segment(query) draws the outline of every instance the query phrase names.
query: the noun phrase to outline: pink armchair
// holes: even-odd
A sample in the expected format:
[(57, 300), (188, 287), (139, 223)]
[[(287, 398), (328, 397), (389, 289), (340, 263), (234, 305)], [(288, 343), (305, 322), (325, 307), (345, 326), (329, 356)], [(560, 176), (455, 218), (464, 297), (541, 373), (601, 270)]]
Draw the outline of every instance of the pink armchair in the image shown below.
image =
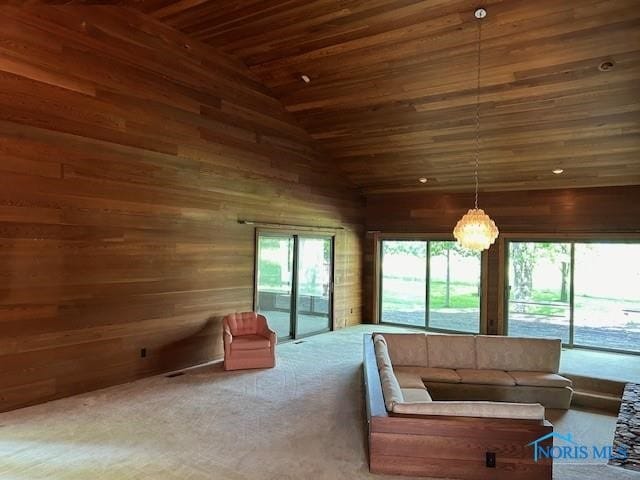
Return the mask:
[(265, 317), (254, 312), (233, 313), (224, 317), (223, 322), (224, 353), (224, 369), (229, 370), (259, 368), (273, 368), (275, 364), (275, 347), (277, 340), (276, 333), (270, 330)]

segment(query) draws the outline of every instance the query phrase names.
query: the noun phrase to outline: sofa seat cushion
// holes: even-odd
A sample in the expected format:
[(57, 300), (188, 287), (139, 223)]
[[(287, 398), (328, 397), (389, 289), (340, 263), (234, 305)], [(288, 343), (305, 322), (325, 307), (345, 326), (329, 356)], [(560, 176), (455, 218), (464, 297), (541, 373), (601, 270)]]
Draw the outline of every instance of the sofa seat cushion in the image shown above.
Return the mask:
[(514, 378), (517, 385), (523, 386), (556, 387), (568, 387), (572, 386), (572, 381), (564, 377), (557, 374), (540, 372), (520, 371), (508, 371), (509, 375)]
[(246, 335), (234, 336), (231, 344), (231, 348), (235, 350), (250, 350), (269, 349), (271, 345), (270, 344), (270, 340), (260, 335), (250, 334)]
[(420, 402), (428, 402), (433, 401), (427, 390), (423, 387), (424, 388), (403, 388), (401, 389), (404, 401), (403, 403)]
[(472, 384), (490, 385), (515, 386), (516, 382), (514, 378), (504, 371), (498, 370), (459, 369), (455, 371), (460, 377), (461, 383)]
[(386, 343), (391, 361), (394, 367), (399, 366), (428, 366), (426, 335), (421, 333), (414, 334), (410, 333), (384, 333), (382, 334), (376, 333), (373, 338), (383, 337)]
[(472, 401), (433, 401), (431, 402), (410, 402), (396, 403), (393, 407), (393, 412), (398, 414), (421, 415), (433, 415), (493, 418), (515, 419), (544, 420), (545, 408), (539, 404), (512, 403), (502, 402)]
[(409, 388), (426, 389), (420, 375), (416, 372), (403, 370), (413, 368), (411, 367), (396, 367), (394, 370), (396, 377), (401, 388)]
[(396, 375), (400, 372), (405, 372), (419, 375), (423, 382), (459, 383), (461, 382), (460, 377), (454, 369), (436, 368), (414, 367), (395, 367)]

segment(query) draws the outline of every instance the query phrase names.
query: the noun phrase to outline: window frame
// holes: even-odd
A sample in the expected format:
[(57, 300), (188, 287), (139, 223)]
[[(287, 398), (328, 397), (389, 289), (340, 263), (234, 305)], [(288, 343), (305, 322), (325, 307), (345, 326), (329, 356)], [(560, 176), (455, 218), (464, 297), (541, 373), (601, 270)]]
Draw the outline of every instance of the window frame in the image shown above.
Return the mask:
[[(374, 269), (374, 291), (373, 320), (375, 324), (397, 326), (415, 330), (449, 334), (472, 334), (487, 335), (487, 276), (488, 258), (486, 250), (480, 253), (480, 306), (478, 332), (474, 333), (464, 331), (429, 327), (428, 323), (429, 301), (430, 255), (430, 242), (439, 241), (456, 241), (451, 234), (435, 233), (390, 233), (374, 232), (375, 246)], [(427, 241), (426, 283), (425, 296), (425, 326), (417, 327), (398, 323), (381, 321), (382, 305), (382, 241)]]
[(562, 348), (581, 350), (588, 350), (640, 356), (640, 351), (627, 350), (603, 347), (575, 344), (574, 339), (575, 324), (574, 319), (575, 300), (574, 295), (575, 243), (618, 244), (640, 244), (640, 233), (611, 233), (610, 234), (592, 233), (560, 234), (502, 234), (498, 244), (499, 248), (499, 257), (500, 273), (498, 294), (499, 293), (498, 303), (500, 310), (498, 316), (498, 330), (501, 335), (508, 336), (509, 310), (509, 296), (508, 292), (509, 282), (509, 243), (514, 242), (528, 242), (535, 243), (539, 242), (562, 243), (569, 243), (571, 260), (570, 270), (569, 343), (563, 343)]

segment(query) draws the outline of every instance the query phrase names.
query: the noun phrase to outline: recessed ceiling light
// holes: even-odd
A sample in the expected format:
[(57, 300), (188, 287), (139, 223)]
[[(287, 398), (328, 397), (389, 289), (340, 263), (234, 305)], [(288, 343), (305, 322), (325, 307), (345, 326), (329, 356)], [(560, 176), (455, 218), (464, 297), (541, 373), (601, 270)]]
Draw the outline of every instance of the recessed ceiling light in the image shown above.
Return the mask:
[(598, 67), (598, 68), (601, 72), (605, 72), (610, 71), (614, 68), (615, 64), (613, 61), (609, 60), (605, 61), (603, 61)]
[(561, 174), (565, 171), (563, 169), (559, 168), (552, 170), (553, 173), (557, 175), (560, 174)]
[(302, 76), (300, 77), (302, 81), (306, 83), (310, 83), (310, 81), (311, 81), (309, 76), (302, 74), (304, 75), (300, 75)]
[(418, 179), (420, 183), (427, 183), (428, 179), (425, 177), (421, 177)]

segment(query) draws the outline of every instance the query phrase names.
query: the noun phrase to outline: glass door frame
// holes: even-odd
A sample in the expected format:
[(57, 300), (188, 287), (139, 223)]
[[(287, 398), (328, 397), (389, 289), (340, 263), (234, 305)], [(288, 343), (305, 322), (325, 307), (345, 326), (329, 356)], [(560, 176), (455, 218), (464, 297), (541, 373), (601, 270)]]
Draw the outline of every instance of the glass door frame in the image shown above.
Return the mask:
[[(430, 241), (455, 241), (452, 235), (447, 233), (393, 233), (373, 232), (375, 245), (374, 266), (374, 302), (373, 309), (374, 315), (373, 324), (389, 325), (418, 330), (449, 334), (471, 334), (468, 332), (431, 327), (428, 325), (429, 293), (430, 255)], [(427, 286), (425, 294), (426, 298), (425, 326), (414, 326), (393, 322), (381, 322), (382, 314), (382, 241), (427, 241), (426, 256), (426, 275)], [(487, 250), (481, 252), (480, 294), (478, 335), (485, 335), (487, 331), (487, 303), (488, 261)]]
[[(308, 232), (301, 232), (294, 235), (294, 256), (296, 257), (295, 266), (295, 288), (296, 298), (294, 304), (295, 310), (293, 310), (294, 328), (294, 339), (300, 339), (322, 333), (328, 332), (334, 330), (334, 283), (335, 261), (335, 234), (318, 233)], [(330, 252), (330, 264), (328, 297), (328, 327), (300, 335), (298, 332), (297, 318), (298, 314), (297, 301), (299, 283), (298, 278), (299, 273), (298, 268), (300, 251), (299, 246), (299, 238), (310, 239), (314, 239), (329, 240)]]
[(555, 243), (570, 243), (570, 256), (571, 260), (570, 271), (570, 281), (569, 298), (570, 302), (569, 335), (569, 343), (562, 343), (563, 348), (599, 351), (629, 355), (640, 355), (640, 352), (620, 349), (574, 344), (574, 310), (575, 306), (574, 289), (575, 243), (593, 243), (604, 244), (627, 243), (640, 243), (640, 233), (613, 233), (611, 234), (502, 234), (499, 239), (500, 265), (499, 296), (498, 302), (502, 307), (502, 311), (498, 316), (503, 328), (499, 328), (503, 336), (508, 336), (509, 320), (509, 244), (513, 242), (536, 243), (550, 242)]
[[(290, 305), (290, 335), (285, 337), (278, 337), (278, 342), (297, 340), (322, 333), (333, 331), (335, 327), (334, 294), (335, 264), (336, 255), (335, 250), (335, 233), (324, 231), (287, 229), (267, 228), (255, 228), (254, 266), (253, 270), (254, 280), (253, 311), (257, 311), (259, 290), (258, 285), (259, 237), (288, 237), (293, 239), (292, 282)], [(297, 303), (298, 297), (298, 288), (299, 238), (321, 239), (330, 240), (330, 263), (331, 263), (328, 294), (329, 294), (328, 308), (329, 316), (327, 328), (300, 335), (298, 333), (297, 317), (298, 313)]]

